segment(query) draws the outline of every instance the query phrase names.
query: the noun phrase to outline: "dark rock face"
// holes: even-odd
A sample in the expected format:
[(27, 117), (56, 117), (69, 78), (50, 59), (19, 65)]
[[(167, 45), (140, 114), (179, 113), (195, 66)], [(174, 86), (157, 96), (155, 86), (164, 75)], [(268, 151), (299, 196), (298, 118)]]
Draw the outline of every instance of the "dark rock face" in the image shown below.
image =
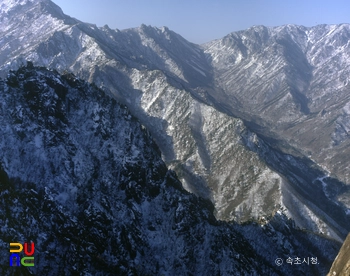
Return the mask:
[(343, 244), (336, 258), (333, 263), (331, 268), (328, 274), (326, 275), (331, 276), (335, 276), (335, 275), (339, 276), (343, 276), (350, 275), (350, 234), (349, 234)]
[[(0, 217), (0, 242), (3, 248), (8, 248), (10, 242), (35, 242), (34, 267), (10, 267), (8, 262), (10, 253), (2, 250), (0, 271), (2, 275), (13, 275), (14, 271), (19, 275), (171, 275), (293, 275), (303, 273), (320, 275), (326, 273), (339, 248), (339, 243), (295, 228), (293, 222), (278, 212), (269, 223), (262, 225), (251, 223), (244, 225), (220, 222), (215, 219), (211, 202), (198, 197), (185, 191), (174, 172), (168, 171), (150, 134), (126, 108), (99, 89), (76, 78), (72, 74), (60, 75), (56, 72), (29, 65), (9, 73), (8, 78), (0, 83), (1, 120)], [(310, 266), (276, 266), (275, 258), (319, 257), (319, 265)]]

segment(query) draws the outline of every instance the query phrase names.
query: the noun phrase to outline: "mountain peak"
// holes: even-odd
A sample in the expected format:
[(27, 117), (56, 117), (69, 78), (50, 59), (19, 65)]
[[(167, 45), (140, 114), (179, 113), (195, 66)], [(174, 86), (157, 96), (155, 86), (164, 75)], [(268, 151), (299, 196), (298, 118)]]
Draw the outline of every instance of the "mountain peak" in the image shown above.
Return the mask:
[(44, 1), (48, 2), (50, 0), (3, 0), (0, 6), (1, 13), (6, 12), (6, 13), (16, 7), (20, 6), (24, 6), (37, 3), (39, 2), (43, 2)]
[(40, 14), (42, 14), (44, 10), (48, 11), (54, 15), (60, 17), (64, 16), (63, 12), (59, 6), (58, 6), (50, 0), (3, 0), (5, 1), (1, 1), (0, 8), (0, 13), (8, 13), (12, 11), (16, 13), (25, 11), (34, 7), (40, 7)]

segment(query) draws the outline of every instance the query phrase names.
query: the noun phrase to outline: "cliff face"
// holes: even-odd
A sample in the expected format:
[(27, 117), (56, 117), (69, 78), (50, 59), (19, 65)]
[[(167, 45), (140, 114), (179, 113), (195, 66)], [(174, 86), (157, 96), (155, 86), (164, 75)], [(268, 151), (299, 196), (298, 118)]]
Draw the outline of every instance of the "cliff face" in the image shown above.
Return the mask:
[(340, 250), (327, 276), (346, 276), (350, 275), (350, 234), (349, 234), (343, 244), (343, 245)]

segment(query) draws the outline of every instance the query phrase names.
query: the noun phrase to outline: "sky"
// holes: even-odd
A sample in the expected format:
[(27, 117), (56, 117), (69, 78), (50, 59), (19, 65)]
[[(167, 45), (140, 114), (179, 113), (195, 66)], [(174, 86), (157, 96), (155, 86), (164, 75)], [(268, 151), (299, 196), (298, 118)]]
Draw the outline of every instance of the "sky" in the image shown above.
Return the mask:
[(331, 24), (350, 23), (350, 0), (320, 0), (316, 1), (312, 0), (51, 0), (61, 7), (64, 13), (82, 21), (95, 24), (100, 27), (106, 24), (113, 29), (124, 29), (138, 27), (143, 24), (159, 27), (166, 26), (191, 42), (199, 44), (221, 38), (234, 31), (243, 30), (255, 25), (276, 26), (291, 24), (303, 25), (309, 27), (319, 24)]

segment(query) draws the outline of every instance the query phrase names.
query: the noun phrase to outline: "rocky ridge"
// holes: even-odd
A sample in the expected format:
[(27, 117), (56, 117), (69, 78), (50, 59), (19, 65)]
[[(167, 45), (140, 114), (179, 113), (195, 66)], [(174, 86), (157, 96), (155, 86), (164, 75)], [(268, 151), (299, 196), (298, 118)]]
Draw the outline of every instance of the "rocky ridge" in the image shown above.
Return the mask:
[[(13, 275), (14, 268), (19, 275), (71, 275), (75, 274), (94, 275), (200, 275), (281, 275), (293, 275), (303, 273), (322, 274), (327, 272), (339, 247), (339, 243), (317, 235), (297, 229), (292, 221), (279, 212), (267, 223), (242, 225), (217, 221), (213, 214), (214, 208), (210, 201), (197, 197), (183, 189), (175, 173), (168, 170), (161, 159), (160, 152), (149, 133), (127, 109), (95, 86), (87, 84), (69, 73), (61, 76), (57, 72), (35, 67), (30, 63), (16, 71), (11, 71), (6, 79), (0, 81), (1, 160), (0, 177), (0, 244), (7, 249), (10, 242), (35, 241), (35, 267), (8, 267), (9, 251), (1, 251), (1, 260), (0, 270), (2, 275)], [(289, 257), (317, 257), (319, 264), (307, 266), (278, 266), (274, 263), (276, 258), (285, 259)]]
[[(329, 130), (330, 137), (343, 142), (329, 150), (332, 162), (341, 155), (346, 153), (346, 105), (335, 109), (326, 129), (323, 122), (318, 125), (310, 100), (316, 93), (305, 96), (308, 81), (314, 72), (303, 55), (306, 50), (310, 58), (318, 56), (318, 64), (329, 65), (331, 59), (324, 64), (320, 61), (325, 51), (317, 41), (328, 33), (340, 42), (327, 51), (338, 53), (334, 58), (345, 60), (345, 56), (340, 56), (341, 35), (346, 35), (346, 26), (319, 26), (310, 29), (297, 26), (287, 26), (276, 28), (255, 27), (245, 31), (231, 34), (224, 38), (201, 46), (189, 42), (167, 28), (155, 28), (143, 25), (139, 28), (120, 31), (81, 22), (65, 15), (52, 1), (22, 1), (20, 6), (13, 5), (13, 1), (5, 1), (9, 8), (2, 10), (1, 39), (1, 70), (5, 74), (9, 68), (16, 68), (27, 60), (62, 71), (71, 71), (80, 77), (95, 83), (130, 108), (131, 112), (147, 127), (156, 141), (167, 164), (176, 171), (188, 190), (213, 201), (218, 219), (245, 221), (251, 218), (270, 217), (279, 209), (294, 219), (300, 227), (327, 234), (340, 240), (344, 238), (349, 230), (349, 211), (346, 158), (336, 169), (331, 169), (324, 163), (327, 158), (315, 158), (324, 143), (313, 142), (311, 151), (298, 141), (292, 141), (289, 137), (299, 137), (298, 131), (310, 136)], [(262, 91), (251, 100), (249, 94)], [(339, 126), (337, 131), (333, 133), (332, 126)], [(266, 103), (266, 107), (260, 107), (258, 103)], [(320, 83), (322, 74), (317, 74)], [(340, 91), (345, 91), (339, 82)], [(317, 197), (309, 196), (316, 192)]]

